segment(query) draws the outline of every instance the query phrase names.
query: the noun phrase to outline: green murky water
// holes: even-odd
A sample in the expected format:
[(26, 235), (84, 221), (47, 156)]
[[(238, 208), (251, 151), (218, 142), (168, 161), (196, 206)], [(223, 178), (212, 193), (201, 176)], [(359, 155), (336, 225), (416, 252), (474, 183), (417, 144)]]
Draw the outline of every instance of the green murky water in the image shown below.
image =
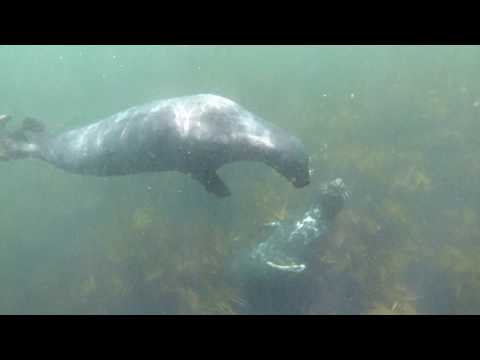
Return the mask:
[(474, 46), (0, 46), (0, 113), (10, 113), (16, 120), (29, 115), (43, 120), (53, 132), (89, 123), (123, 109), (155, 99), (203, 93), (224, 95), (301, 138), (310, 152), (314, 171), (311, 186), (298, 191), (264, 164), (230, 164), (219, 171), (234, 193), (229, 199), (217, 200), (191, 179), (175, 173), (139, 175), (106, 179), (70, 175), (38, 160), (1, 162), (0, 213), (0, 314), (249, 314), (242, 288), (226, 283), (222, 275), (226, 260), (234, 247), (254, 245), (256, 229), (267, 221), (286, 218), (297, 209), (304, 209), (320, 183), (341, 176), (353, 194), (328, 237), (318, 248), (317, 271), (304, 286), (314, 301), (297, 311), (307, 314), (465, 314), (480, 313), (480, 193), (477, 186), (480, 175), (480, 47)]

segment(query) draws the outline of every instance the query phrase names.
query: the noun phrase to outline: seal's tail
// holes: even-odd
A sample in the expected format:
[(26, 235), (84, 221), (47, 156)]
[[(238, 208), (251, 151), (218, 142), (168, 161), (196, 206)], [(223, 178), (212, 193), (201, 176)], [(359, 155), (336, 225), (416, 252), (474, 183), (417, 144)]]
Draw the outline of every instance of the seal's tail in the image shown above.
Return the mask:
[(31, 118), (26, 118), (24, 119), (20, 128), (12, 132), (6, 131), (6, 126), (12, 117), (5, 115), (0, 115), (0, 159), (5, 161), (25, 158), (39, 155), (39, 143), (45, 132), (45, 126), (41, 121)]

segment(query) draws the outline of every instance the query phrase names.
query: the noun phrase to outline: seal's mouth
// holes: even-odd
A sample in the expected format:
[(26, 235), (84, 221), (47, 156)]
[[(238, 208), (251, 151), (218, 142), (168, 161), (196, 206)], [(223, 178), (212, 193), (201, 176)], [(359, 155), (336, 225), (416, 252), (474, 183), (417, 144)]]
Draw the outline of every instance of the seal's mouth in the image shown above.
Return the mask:
[(297, 188), (301, 188), (305, 187), (310, 184), (310, 179), (308, 175), (307, 177), (301, 178), (295, 177), (291, 179), (292, 184)]

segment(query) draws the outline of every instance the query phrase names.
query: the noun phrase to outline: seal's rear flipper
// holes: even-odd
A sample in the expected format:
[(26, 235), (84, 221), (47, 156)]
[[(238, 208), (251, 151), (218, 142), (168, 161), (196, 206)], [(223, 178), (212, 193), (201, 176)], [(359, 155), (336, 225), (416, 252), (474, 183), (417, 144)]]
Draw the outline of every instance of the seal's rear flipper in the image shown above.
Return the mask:
[(43, 122), (39, 120), (32, 118), (28, 117), (23, 120), (22, 126), (22, 130), (24, 131), (28, 131), (36, 133), (40, 133), (44, 132), (46, 128)]
[(198, 174), (192, 173), (191, 176), (201, 183), (205, 188), (208, 192), (212, 193), (221, 198), (227, 197), (231, 195), (231, 193), (228, 187), (218, 175), (215, 171), (209, 171)]
[(10, 159), (10, 158), (5, 151), (5, 150), (2, 149), (3, 145), (3, 143), (2, 145), (0, 140), (0, 161), (9, 161)]
[[(41, 134), (45, 132), (45, 125), (41, 121), (31, 118), (26, 117), (23, 121), (21, 127), (10, 134), (10, 138), (16, 141), (31, 142), (37, 139), (36, 134)], [(33, 139), (32, 137), (33, 134)]]
[(4, 129), (11, 118), (11, 116), (9, 115), (0, 115), (0, 130)]
[[(45, 127), (41, 121), (30, 118), (26, 118), (22, 123), (21, 127), (11, 132), (7, 131), (0, 133), (0, 160), (4, 161), (21, 159), (31, 157), (40, 157), (42, 144), (46, 139)], [(9, 119), (9, 116), (0, 116), (0, 129), (5, 126)]]

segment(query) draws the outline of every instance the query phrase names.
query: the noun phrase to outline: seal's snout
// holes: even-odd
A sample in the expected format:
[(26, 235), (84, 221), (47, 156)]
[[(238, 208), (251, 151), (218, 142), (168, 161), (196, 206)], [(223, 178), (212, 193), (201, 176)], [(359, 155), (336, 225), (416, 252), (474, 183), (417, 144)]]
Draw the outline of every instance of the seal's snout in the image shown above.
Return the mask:
[(310, 182), (312, 171), (310, 167), (310, 158), (306, 153), (302, 146), (301, 156), (300, 157), (299, 168), (297, 171), (298, 176), (296, 178), (294, 184), (294, 186), (298, 188), (302, 188), (307, 186), (311, 183)]
[(269, 164), (287, 179), (295, 188), (303, 188), (310, 184), (310, 174), (309, 157), (302, 143), (297, 139), (289, 135), (290, 136), (286, 136), (287, 141), (283, 141), (281, 146), (278, 146)]
[(310, 175), (308, 171), (302, 176), (292, 178), (292, 184), (297, 188), (302, 188), (308, 186), (310, 183)]
[(308, 186), (310, 184), (310, 180), (309, 179), (305, 179), (305, 180), (295, 182), (294, 185), (294, 186), (298, 188), (302, 188)]
[(291, 165), (287, 167), (287, 177), (294, 187), (299, 188), (307, 187), (310, 183), (310, 176), (311, 172), (309, 166), (308, 158), (306, 157), (300, 160), (293, 161)]

